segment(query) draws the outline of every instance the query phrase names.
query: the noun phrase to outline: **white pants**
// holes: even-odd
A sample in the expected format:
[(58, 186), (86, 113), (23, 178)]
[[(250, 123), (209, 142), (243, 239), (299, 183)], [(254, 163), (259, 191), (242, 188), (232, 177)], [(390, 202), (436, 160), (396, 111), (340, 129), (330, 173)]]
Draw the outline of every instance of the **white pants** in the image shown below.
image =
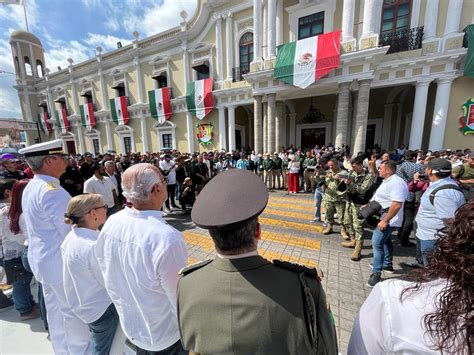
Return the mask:
[(61, 283), (54, 285), (49, 285), (43, 284), (43, 291), (47, 312), (47, 316), (51, 342), (54, 350), (55, 354), (72, 354), (76, 355), (91, 354), (92, 348), (90, 334), (88, 326), (73, 314), (70, 308), (67, 304), (63, 284)]

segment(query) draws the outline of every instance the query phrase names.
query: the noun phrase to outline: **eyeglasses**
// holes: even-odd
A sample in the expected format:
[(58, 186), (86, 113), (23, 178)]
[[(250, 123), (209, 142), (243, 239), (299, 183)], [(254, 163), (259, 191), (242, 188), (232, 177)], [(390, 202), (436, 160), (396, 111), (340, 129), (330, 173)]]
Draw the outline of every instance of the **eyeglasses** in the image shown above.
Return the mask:
[(104, 206), (95, 207), (91, 209), (91, 211), (93, 210), (102, 209), (102, 208), (106, 210), (108, 209), (108, 205), (106, 204), (102, 205)]

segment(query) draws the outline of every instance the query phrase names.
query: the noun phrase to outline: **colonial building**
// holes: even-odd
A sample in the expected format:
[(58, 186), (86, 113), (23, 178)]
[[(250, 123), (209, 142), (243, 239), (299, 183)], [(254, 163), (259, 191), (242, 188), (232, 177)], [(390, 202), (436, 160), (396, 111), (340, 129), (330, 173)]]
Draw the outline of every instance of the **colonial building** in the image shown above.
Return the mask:
[[(135, 31), (133, 43), (108, 53), (97, 47), (95, 57), (81, 63), (69, 59), (69, 67), (53, 72), (47, 69), (41, 41), (31, 33), (20, 31), (12, 33), (10, 42), (17, 75), (17, 88), (29, 144), (38, 138), (36, 120), (43, 126), (42, 140), (62, 138), (69, 153), (100, 152), (112, 149), (120, 153), (154, 151), (170, 147), (185, 152), (216, 149), (231, 150), (248, 145), (260, 152), (272, 152), (283, 146), (309, 147), (318, 144), (349, 145), (354, 153), (378, 145), (387, 150), (403, 143), (411, 149), (432, 149), (473, 147), (473, 135), (463, 135), (458, 124), (463, 104), (474, 95), (474, 80), (462, 75), (466, 52), (463, 29), (473, 21), (474, 2), (459, 0), (286, 0), (201, 0), (192, 19), (183, 11), (181, 25), (142, 40)], [(279, 45), (341, 29), (340, 66), (304, 90), (276, 79), (273, 73)], [(212, 98), (198, 120), (185, 95), (194, 82), (210, 78), (212, 82)], [(157, 109), (154, 90), (169, 86), (172, 113), (166, 119), (153, 117)]]

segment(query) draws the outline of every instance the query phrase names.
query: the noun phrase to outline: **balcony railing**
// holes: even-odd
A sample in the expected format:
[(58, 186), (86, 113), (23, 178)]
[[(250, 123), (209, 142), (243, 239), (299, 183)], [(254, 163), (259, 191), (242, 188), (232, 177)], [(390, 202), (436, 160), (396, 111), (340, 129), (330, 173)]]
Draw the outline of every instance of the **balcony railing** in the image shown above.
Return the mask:
[(238, 82), (243, 80), (243, 75), (249, 73), (250, 71), (250, 65), (246, 63), (245, 64), (241, 64), (241, 66), (239, 67), (232, 68), (232, 82)]
[(404, 29), (393, 32), (386, 32), (381, 34), (379, 42), (379, 46), (385, 46), (389, 45), (390, 49), (388, 50), (387, 54), (413, 50), (422, 48), (423, 26), (409, 29)]

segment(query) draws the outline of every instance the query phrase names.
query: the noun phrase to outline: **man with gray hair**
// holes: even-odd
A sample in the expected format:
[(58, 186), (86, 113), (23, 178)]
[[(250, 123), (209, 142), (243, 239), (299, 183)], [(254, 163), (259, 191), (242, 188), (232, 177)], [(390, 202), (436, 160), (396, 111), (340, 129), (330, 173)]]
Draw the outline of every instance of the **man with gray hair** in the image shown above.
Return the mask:
[(167, 186), (159, 169), (152, 164), (142, 163), (131, 166), (125, 171), (122, 177), (123, 194), (134, 207), (128, 207), (110, 217), (105, 224), (97, 240), (95, 251), (104, 279), (106, 288), (118, 312), (123, 331), (136, 348), (136, 354), (149, 354), (157, 352), (161, 354), (188, 354), (182, 349), (177, 321), (176, 296), (179, 270), (187, 265), (187, 253), (183, 235), (164, 221), (163, 214), (160, 210), (167, 197)]

